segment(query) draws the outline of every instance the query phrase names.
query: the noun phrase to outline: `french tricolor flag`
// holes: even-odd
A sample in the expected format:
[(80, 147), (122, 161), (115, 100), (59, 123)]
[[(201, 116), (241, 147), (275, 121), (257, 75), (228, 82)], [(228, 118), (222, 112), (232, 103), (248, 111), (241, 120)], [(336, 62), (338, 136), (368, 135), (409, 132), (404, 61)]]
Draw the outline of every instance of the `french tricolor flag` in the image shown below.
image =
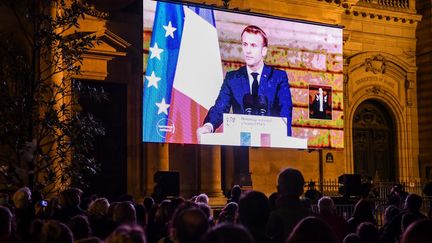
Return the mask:
[(162, 2), (157, 2), (156, 11), (154, 20), (152, 37), (150, 42), (149, 55), (146, 72), (144, 77), (143, 120), (143, 140), (153, 142), (197, 143), (196, 129), (201, 126), (205, 116), (216, 99), (223, 80), (223, 75), (217, 31), (212, 10)]

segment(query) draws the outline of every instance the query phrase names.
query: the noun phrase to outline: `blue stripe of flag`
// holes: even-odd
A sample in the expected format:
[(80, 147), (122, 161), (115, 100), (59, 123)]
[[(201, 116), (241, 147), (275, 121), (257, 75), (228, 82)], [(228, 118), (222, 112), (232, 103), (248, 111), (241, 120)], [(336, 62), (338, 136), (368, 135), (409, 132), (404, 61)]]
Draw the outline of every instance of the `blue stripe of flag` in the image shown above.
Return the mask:
[(210, 9), (205, 8), (201, 8), (194, 6), (189, 6), (189, 10), (190, 9), (196, 13), (198, 15), (205, 20), (210, 24), (214, 26), (216, 26), (215, 24), (214, 11)]
[[(161, 129), (161, 126), (167, 125), (168, 114), (162, 113), (158, 114), (159, 108), (156, 104), (161, 102), (163, 98), (167, 104), (171, 104), (171, 95), (182, 35), (185, 16), (183, 6), (164, 2), (158, 2), (157, 4), (150, 47), (151, 49), (156, 45), (164, 51), (160, 55), (160, 61), (157, 57), (151, 58), (152, 53), (150, 50), (148, 60), (146, 73), (144, 77), (143, 106), (143, 141), (156, 142), (165, 142), (166, 132)], [(145, 76), (151, 76), (154, 71), (155, 76), (161, 78), (157, 85), (158, 89), (153, 86), (148, 87), (149, 83)], [(170, 21), (172, 26), (177, 29), (174, 32), (174, 39), (170, 36), (166, 36), (166, 31), (162, 26), (168, 26)]]

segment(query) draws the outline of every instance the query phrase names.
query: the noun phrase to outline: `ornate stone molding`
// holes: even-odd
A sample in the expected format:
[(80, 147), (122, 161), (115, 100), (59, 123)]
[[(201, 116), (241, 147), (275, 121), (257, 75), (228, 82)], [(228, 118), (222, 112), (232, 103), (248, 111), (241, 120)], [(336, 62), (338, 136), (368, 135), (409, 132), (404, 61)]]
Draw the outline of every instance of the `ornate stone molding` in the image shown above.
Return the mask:
[(413, 23), (418, 22), (421, 20), (421, 16), (413, 15), (407, 16), (403, 16), (399, 14), (394, 14), (394, 12), (378, 13), (373, 11), (373, 9), (365, 9), (367, 8), (360, 9), (357, 8), (353, 9), (346, 9), (345, 11), (345, 15), (352, 15), (357, 17), (358, 16), (365, 18), (387, 21), (399, 22), (405, 24), (415, 24)]
[(316, 0), (322, 2), (326, 2), (330, 4), (335, 4), (340, 7), (345, 9), (345, 15), (351, 15), (356, 17), (360, 17), (385, 21), (389, 21), (398, 22), (405, 24), (413, 24), (421, 20), (421, 16), (415, 13), (415, 8), (409, 5), (409, 0)]
[(366, 58), (364, 63), (360, 66), (362, 66), (365, 68), (365, 72), (369, 72), (370, 71), (374, 74), (379, 74), (379, 73), (383, 74), (385, 73), (386, 65), (386, 61), (385, 57), (380, 54), (379, 54), (370, 58)]
[(409, 0), (359, 0), (359, 5), (367, 6), (371, 6), (377, 8), (386, 8), (392, 10), (397, 10), (399, 11), (415, 9), (410, 6)]
[(373, 86), (370, 88), (366, 89), (366, 92), (370, 92), (376, 95), (381, 94), (379, 93), (385, 94), (385, 90), (384, 90), (379, 86)]

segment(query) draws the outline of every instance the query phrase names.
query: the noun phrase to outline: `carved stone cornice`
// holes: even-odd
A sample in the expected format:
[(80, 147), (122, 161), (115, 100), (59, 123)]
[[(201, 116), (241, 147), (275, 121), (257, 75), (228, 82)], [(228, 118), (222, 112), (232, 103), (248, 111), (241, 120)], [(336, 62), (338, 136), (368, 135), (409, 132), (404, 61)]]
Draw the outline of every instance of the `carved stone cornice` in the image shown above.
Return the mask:
[(409, 7), (407, 3), (403, 0), (399, 0), (402, 4), (386, 4), (386, 1), (376, 0), (316, 0), (319, 2), (325, 2), (336, 5), (345, 9), (345, 15), (357, 16), (370, 19), (376, 19), (386, 21), (390, 21), (403, 23), (412, 24), (421, 20), (421, 15), (415, 14), (415, 8)]
[(406, 24), (412, 24), (416, 23), (420, 21), (422, 17), (419, 15), (412, 13), (403, 12), (386, 10), (382, 9), (375, 8), (363, 6), (357, 6), (357, 5), (345, 10), (345, 15), (351, 15), (357, 17), (362, 17), (366, 19), (372, 19), (385, 21)]

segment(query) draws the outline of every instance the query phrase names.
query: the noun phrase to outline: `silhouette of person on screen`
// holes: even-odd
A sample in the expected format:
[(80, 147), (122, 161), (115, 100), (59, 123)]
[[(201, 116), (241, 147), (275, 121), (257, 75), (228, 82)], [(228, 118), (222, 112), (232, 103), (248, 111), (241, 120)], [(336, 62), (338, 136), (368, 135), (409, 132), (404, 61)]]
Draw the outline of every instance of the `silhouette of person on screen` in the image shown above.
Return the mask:
[[(243, 55), (246, 65), (241, 67), (237, 70), (228, 72), (226, 75), (215, 103), (209, 110), (207, 115), (204, 120), (203, 126), (197, 129), (198, 141), (202, 134), (214, 132), (223, 122), (223, 114), (229, 112), (232, 106), (233, 113), (240, 114), (256, 114), (258, 115), (287, 117), (287, 135), (291, 137), (292, 103), (289, 83), (286, 72), (269, 66), (264, 63), (264, 59), (267, 53), (268, 47), (268, 41), (266, 33), (260, 28), (253, 25), (249, 25), (243, 30), (241, 35)], [(250, 102), (249, 103), (247, 97), (252, 97), (254, 110), (260, 110), (255, 112), (248, 112)]]
[(325, 94), (322, 88), (318, 88), (318, 93), (316, 94), (312, 104), (313, 113), (311, 117), (311, 118), (322, 119), (326, 119), (326, 112), (328, 108), (328, 97), (326, 93)]

